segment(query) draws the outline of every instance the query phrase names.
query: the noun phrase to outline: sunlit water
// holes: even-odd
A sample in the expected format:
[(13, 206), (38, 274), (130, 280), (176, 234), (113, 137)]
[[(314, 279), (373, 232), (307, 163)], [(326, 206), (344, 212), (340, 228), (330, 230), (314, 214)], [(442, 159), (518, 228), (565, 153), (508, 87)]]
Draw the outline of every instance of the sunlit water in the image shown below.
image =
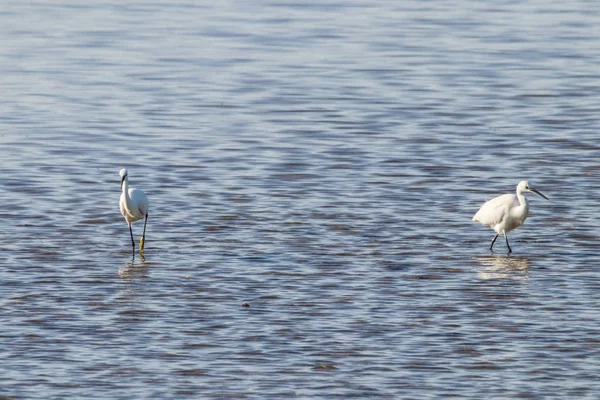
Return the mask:
[[(0, 248), (2, 256), (0, 267), (0, 397), (5, 398), (364, 398), (597, 398), (600, 388), (600, 282), (598, 270), (598, 200), (600, 196), (599, 8), (595, 2), (375, 2), (359, 0), (312, 2), (162, 2), (5, 2), (0, 11)], [(531, 216), (523, 227), (509, 234), (514, 254), (507, 258), (503, 240), (497, 240), (495, 255), (487, 250), (495, 232), (470, 220), (484, 200), (513, 191), (520, 179), (528, 179), (551, 200), (530, 196)], [(151, 201), (145, 256), (132, 260), (129, 233), (119, 210), (119, 168), (129, 168), (131, 186), (143, 189)], [(137, 222), (133, 229), (138, 241), (144, 223)]]

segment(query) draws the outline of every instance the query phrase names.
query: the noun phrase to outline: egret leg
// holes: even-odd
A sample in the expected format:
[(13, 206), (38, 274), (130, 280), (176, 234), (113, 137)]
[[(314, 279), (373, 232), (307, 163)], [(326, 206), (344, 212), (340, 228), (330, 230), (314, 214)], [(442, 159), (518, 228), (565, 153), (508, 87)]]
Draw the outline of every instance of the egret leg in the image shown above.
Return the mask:
[(508, 253), (511, 253), (512, 251), (511, 247), (510, 247), (506, 233), (503, 235), (505, 236), (506, 244), (508, 248)]
[(133, 249), (133, 253), (135, 254), (135, 244), (132, 231), (131, 223), (129, 223), (129, 227), (131, 238), (132, 245)]
[(140, 242), (140, 250), (142, 253), (144, 249), (145, 239), (146, 223), (147, 225), (148, 214), (146, 214), (145, 219), (143, 234), (143, 235)]
[(490, 246), (490, 250), (493, 251), (493, 246), (495, 242), (499, 235), (500, 234), (497, 234), (492, 241)]

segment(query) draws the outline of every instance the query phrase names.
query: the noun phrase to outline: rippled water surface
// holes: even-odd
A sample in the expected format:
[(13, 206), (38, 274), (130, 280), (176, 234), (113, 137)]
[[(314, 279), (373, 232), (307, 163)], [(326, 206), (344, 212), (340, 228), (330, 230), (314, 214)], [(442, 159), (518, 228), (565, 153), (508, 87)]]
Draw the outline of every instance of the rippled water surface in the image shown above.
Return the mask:
[[(9, 0), (0, 9), (0, 252), (0, 398), (84, 398), (378, 398), (597, 398), (600, 391), (600, 276), (598, 268), (600, 173), (600, 10), (596, 1), (475, 2), (370, 1), (142, 2), (24, 2)], [(531, 211), (525, 226), (509, 234), (513, 253), (506, 257), (504, 240), (498, 240), (494, 255), (487, 250), (495, 232), (470, 220), (484, 200), (513, 191), (521, 179), (528, 179), (551, 200), (529, 195)], [(130, 184), (146, 191), (150, 204), (145, 256), (132, 259), (128, 228), (119, 211), (120, 168), (129, 168)], [(136, 222), (133, 229), (138, 241), (144, 223)]]

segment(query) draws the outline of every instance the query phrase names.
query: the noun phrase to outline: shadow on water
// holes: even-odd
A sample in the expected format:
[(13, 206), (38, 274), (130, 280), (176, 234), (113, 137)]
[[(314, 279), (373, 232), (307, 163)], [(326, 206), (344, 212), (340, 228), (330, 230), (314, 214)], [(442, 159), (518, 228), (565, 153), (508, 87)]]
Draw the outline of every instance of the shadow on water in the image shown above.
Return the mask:
[(526, 280), (530, 277), (528, 275), (531, 264), (531, 260), (525, 257), (501, 255), (494, 254), (487, 256), (482, 256), (474, 257), (474, 260), (481, 266), (477, 272), (479, 277), (483, 279), (503, 279)]

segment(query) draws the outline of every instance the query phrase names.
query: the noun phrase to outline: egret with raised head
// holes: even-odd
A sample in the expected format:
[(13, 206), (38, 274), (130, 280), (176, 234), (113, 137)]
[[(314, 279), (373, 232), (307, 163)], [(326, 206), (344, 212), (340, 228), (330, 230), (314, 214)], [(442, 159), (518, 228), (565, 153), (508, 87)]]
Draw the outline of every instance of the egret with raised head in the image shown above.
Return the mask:
[(148, 216), (149, 203), (147, 197), (143, 191), (135, 188), (129, 188), (128, 177), (128, 170), (124, 168), (120, 170), (121, 184), (120, 210), (125, 219), (128, 224), (130, 232), (134, 257), (135, 255), (135, 242), (133, 236), (131, 224), (135, 221), (145, 219), (143, 235), (140, 241), (140, 252), (143, 252), (144, 248), (146, 227)]
[(530, 185), (528, 181), (522, 181), (517, 185), (516, 194), (507, 194), (499, 196), (486, 202), (473, 217), (473, 221), (489, 226), (497, 233), (491, 243), (490, 248), (493, 252), (493, 245), (500, 234), (504, 235), (509, 254), (512, 250), (507, 239), (507, 233), (515, 229), (523, 224), (528, 215), (529, 207), (523, 192), (533, 192), (548, 200), (548, 198)]

